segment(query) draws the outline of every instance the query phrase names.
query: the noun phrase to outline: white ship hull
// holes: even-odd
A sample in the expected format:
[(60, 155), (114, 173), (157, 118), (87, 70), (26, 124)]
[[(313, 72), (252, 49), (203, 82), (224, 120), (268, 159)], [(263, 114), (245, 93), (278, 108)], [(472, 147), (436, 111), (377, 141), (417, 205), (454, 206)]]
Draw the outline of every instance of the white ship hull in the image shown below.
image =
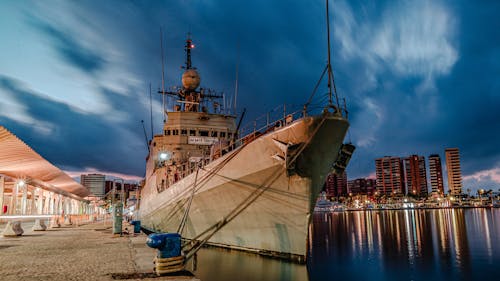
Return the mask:
[(338, 153), (348, 128), (348, 121), (342, 117), (328, 114), (320, 116), (302, 118), (280, 129), (268, 133), (228, 153), (200, 169), (172, 185), (159, 194), (155, 185), (160, 174), (146, 170), (146, 182), (141, 194), (139, 217), (143, 226), (154, 231), (176, 232), (187, 207), (196, 180), (196, 189), (182, 235), (184, 238), (191, 239), (218, 223), (222, 222), (236, 209), (245, 207), (235, 218), (225, 225), (208, 240), (210, 244), (251, 251), (304, 261), (307, 250), (308, 228), (316, 200), (327, 174), (338, 157)]

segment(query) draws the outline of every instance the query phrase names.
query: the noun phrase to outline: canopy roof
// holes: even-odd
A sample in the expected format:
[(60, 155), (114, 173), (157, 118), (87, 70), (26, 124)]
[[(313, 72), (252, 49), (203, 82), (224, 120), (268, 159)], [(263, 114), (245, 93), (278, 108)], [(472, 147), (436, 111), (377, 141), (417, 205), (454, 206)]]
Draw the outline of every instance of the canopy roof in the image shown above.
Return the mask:
[(58, 193), (70, 193), (82, 198), (89, 195), (88, 189), (74, 180), (68, 175), (53, 165), (41, 156), (21, 140), (2, 126), (0, 126), (0, 173), (9, 177), (27, 179), (29, 183), (35, 184)]

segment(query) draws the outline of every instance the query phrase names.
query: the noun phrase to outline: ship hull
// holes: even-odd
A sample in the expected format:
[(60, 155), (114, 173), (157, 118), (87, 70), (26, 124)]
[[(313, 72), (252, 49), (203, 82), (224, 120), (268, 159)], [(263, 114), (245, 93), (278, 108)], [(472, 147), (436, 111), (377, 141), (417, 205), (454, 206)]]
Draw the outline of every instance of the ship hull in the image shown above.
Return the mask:
[(218, 223), (221, 227), (208, 241), (209, 244), (249, 251), (300, 261), (306, 260), (308, 228), (316, 200), (327, 175), (336, 159), (348, 127), (348, 122), (343, 117), (327, 113), (320, 116), (302, 118), (286, 126), (267, 133), (212, 162), (159, 193), (154, 185), (161, 175), (156, 173), (147, 174), (145, 185), (141, 193), (139, 216), (142, 225), (154, 231), (177, 232), (191, 198), (191, 203), (182, 233), (183, 238), (192, 239)]

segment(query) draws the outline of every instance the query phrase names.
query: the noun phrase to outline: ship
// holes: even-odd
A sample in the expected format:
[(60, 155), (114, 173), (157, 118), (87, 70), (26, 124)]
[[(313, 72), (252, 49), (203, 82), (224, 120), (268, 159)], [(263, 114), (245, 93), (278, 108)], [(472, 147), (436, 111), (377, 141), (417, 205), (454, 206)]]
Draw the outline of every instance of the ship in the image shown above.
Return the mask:
[[(181, 87), (171, 92), (159, 91), (165, 96), (173, 97), (175, 103), (170, 110), (164, 110), (165, 118), (162, 133), (153, 137), (149, 143), (149, 153), (146, 159), (146, 173), (141, 190), (138, 217), (143, 228), (150, 232), (172, 232), (181, 234), (186, 247), (190, 250), (206, 245), (235, 249), (303, 263), (307, 258), (308, 238), (314, 208), (327, 174), (333, 172), (340, 174), (345, 170), (355, 146), (343, 142), (349, 126), (346, 109), (332, 103), (331, 91), (330, 102), (316, 114), (312, 114), (307, 105), (295, 112), (285, 112), (277, 119), (272, 121), (268, 119), (262, 127), (255, 127), (245, 134), (240, 127), (242, 118), (222, 110), (216, 101), (222, 97), (214, 91), (200, 87), (201, 76), (191, 62), (191, 53), (194, 46), (189, 35), (184, 48), (186, 57)], [(331, 68), (330, 63), (325, 70), (330, 76)]]

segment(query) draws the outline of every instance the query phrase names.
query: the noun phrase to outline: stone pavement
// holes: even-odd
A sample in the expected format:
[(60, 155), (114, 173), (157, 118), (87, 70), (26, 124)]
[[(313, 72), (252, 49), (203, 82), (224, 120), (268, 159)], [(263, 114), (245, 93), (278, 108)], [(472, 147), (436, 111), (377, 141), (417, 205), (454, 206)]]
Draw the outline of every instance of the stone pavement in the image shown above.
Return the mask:
[[(145, 243), (147, 236), (142, 233), (136, 236), (132, 234), (120, 236), (112, 234), (110, 221), (95, 223), (79, 226), (62, 227), (39, 232), (30, 231), (31, 225), (23, 222), (24, 235), (12, 238), (0, 237), (0, 280), (4, 281), (17, 280), (115, 280), (167, 280), (200, 281), (187, 272), (178, 276), (169, 276), (157, 277), (153, 272), (153, 261), (155, 250), (147, 247)], [(129, 230), (133, 230), (133, 226), (124, 223)], [(0, 225), (1, 231), (5, 225)]]

